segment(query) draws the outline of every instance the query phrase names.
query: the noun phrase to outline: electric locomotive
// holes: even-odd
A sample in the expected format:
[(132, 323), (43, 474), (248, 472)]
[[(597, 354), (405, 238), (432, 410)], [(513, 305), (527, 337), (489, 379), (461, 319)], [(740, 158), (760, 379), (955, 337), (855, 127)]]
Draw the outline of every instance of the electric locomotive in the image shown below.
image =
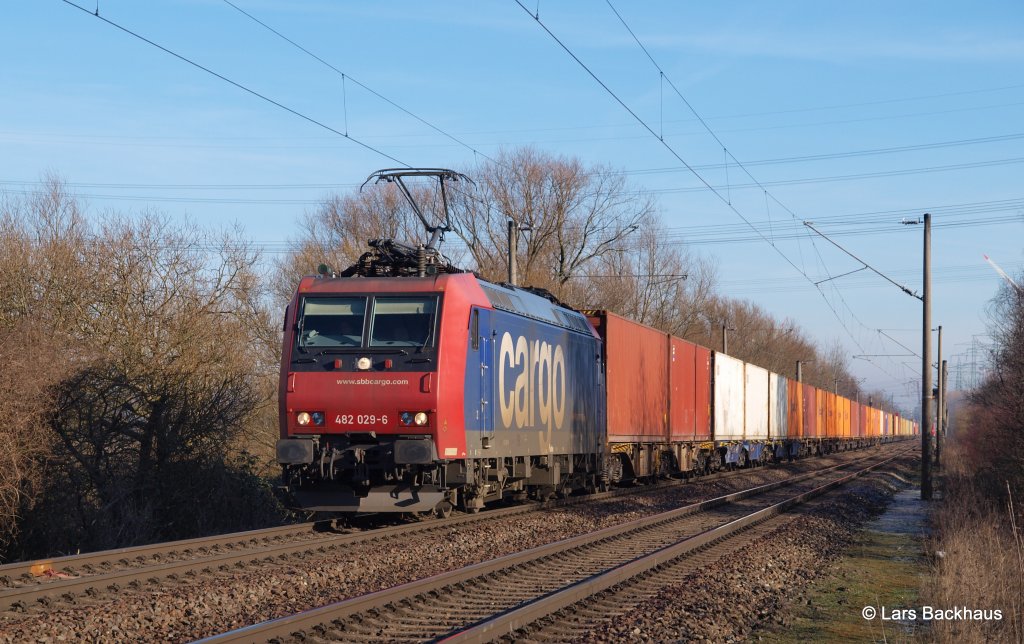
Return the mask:
[[(357, 264), (338, 274), (323, 266), (318, 276), (303, 278), (286, 312), (280, 380), (280, 438), (276, 450), (290, 507), (307, 510), (357, 512), (436, 512), (445, 516), (455, 505), (472, 512), (504, 496), (542, 498), (552, 494), (599, 487), (605, 447), (601, 341), (583, 315), (536, 291), (488, 282), (448, 264), (433, 245), (445, 227), (427, 225), (433, 239), (417, 247), (376, 239)], [(441, 171), (381, 171), (383, 180), (396, 181), (408, 197), (401, 178), (431, 172), (443, 184), (462, 175)]]

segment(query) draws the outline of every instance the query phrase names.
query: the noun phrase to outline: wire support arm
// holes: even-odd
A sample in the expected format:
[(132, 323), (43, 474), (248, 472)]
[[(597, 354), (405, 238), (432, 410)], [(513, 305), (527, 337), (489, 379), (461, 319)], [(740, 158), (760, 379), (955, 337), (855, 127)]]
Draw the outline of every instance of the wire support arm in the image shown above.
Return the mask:
[(871, 271), (900, 289), (907, 294), (919, 300), (923, 300), (922, 296), (913, 291), (907, 287), (895, 281), (871, 266), (867, 263), (814, 227), (813, 222), (807, 221), (803, 221), (804, 225), (812, 230), (827, 241), (863, 265), (863, 267)]

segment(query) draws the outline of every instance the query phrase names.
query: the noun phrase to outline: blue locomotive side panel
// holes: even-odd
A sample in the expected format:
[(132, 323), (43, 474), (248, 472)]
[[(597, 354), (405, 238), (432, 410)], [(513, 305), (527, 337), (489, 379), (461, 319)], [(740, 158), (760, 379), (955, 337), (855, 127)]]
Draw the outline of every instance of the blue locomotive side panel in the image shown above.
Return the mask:
[(470, 349), (467, 353), (465, 392), (465, 411), (468, 454), (479, 456), (511, 456), (602, 452), (604, 440), (604, 384), (601, 372), (599, 339), (541, 321), (499, 310), (475, 309), (470, 324)]

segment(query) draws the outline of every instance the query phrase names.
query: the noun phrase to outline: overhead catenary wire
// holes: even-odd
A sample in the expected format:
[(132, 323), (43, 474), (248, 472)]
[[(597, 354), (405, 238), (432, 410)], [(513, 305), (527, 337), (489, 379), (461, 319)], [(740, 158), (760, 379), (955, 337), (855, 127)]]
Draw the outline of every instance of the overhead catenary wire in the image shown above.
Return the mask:
[(403, 166), (410, 167), (407, 163), (383, 151), (309, 116), (223, 75), (187, 57), (157, 43), (132, 30), (96, 13), (92, 12), (70, 0), (60, 0), (64, 3), (100, 20), (109, 25), (180, 60), (243, 91), (310, 123), (344, 138), (366, 149)]
[[(724, 197), (713, 187), (664, 140), (660, 137), (602, 81), (559, 39), (535, 16), (537, 23), (596, 81), (646, 129), (653, 135), (708, 189), (742, 219), (767, 243), (809, 282), (814, 282), (804, 269), (797, 267), (781, 249), (775, 244), (774, 239), (769, 239), (756, 227), (734, 206), (728, 194)], [(730, 157), (763, 192), (779, 205), (795, 219), (797, 218), (795, 213), (767, 190), (734, 155), (729, 154), (727, 147), (682, 94), (639, 39), (610, 1), (605, 1), (659, 73), (659, 78), (663, 78), (726, 154), (725, 166), (728, 173), (728, 162)], [(827, 305), (856, 346), (862, 350), (861, 346), (819, 286), (815, 285)], [(840, 299), (852, 315), (852, 310), (838, 291)], [(727, 181), (726, 190), (731, 194), (731, 182)], [(771, 219), (768, 226), (771, 230)]]
[(730, 203), (727, 197), (714, 187), (666, 141), (660, 138), (650, 125), (638, 115), (560, 39), (540, 20), (539, 16), (534, 16), (520, 0), (514, 0), (566, 53), (653, 137), (658, 140), (665, 149), (691, 172), (703, 185), (733, 212), (744, 221), (789, 264), (796, 270), (808, 278), (805, 271), (792, 262), (788, 256), (757, 229), (742, 212)]
[(254, 15), (244, 10), (229, 0), (221, 0), (226, 4), (253, 21), (341, 76), (343, 81), (347, 80), (357, 85), (371, 94), (438, 133), (478, 155), (495, 163), (495, 160), (453, 135), (416, 114), (353, 77), (351, 74), (347, 74), (337, 67), (279, 31)]
[[(666, 80), (680, 98), (697, 118), (708, 132), (723, 149), (727, 152), (728, 148), (724, 144), (707, 124), (693, 108), (672, 83), (670, 78), (664, 78), (664, 72), (653, 57), (612, 4), (611, 0), (606, 0), (608, 5), (626, 28), (651, 62), (659, 70), (659, 76), (663, 78), (663, 82)], [(921, 299), (918, 295), (902, 285), (898, 284), (893, 280), (880, 272), (840, 245), (806, 222), (804, 223), (842, 251), (852, 257), (863, 265), (863, 267), (872, 271), (898, 287), (906, 293)], [(837, 296), (842, 300), (844, 305), (857, 322), (864, 328), (868, 328), (856, 315), (851, 307), (846, 303), (845, 299), (836, 284), (831, 284)], [(764, 187), (754, 178), (743, 164), (733, 157), (733, 159), (751, 178), (756, 186), (764, 190)], [(860, 348), (860, 345), (846, 326), (841, 319), (839, 321), (856, 345)], [(790, 213), (796, 220), (796, 215), (776, 198), (773, 195), (772, 198)], [(814, 285), (821, 293), (823, 298), (828, 304), (828, 299), (821, 290), (820, 283)], [(1019, 160), (1001, 160), (991, 163), (994, 165), (998, 163), (1016, 162)], [(822, 267), (828, 274), (828, 271), (823, 259), (818, 252)], [(730, 192), (732, 187), (732, 182), (728, 180), (728, 174), (726, 184)], [(944, 170), (948, 168), (935, 168), (930, 170)], [(839, 315), (833, 309), (833, 312), (839, 320)], [(813, 243), (813, 238), (812, 243), (817, 253), (817, 245)], [(960, 168), (956, 166), (951, 166), (947, 169)], [(726, 160), (726, 168), (728, 168), (728, 157)], [(769, 226), (771, 226), (771, 219), (769, 216)], [(978, 165), (988, 165), (983, 163)], [(835, 279), (830, 276), (830, 280)], [(892, 174), (898, 174), (897, 171)]]

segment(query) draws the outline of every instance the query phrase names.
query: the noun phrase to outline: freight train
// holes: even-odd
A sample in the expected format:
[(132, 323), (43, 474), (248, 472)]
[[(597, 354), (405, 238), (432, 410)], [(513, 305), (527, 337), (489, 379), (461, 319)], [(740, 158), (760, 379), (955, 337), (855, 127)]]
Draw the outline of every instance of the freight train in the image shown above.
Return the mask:
[(282, 489), (291, 507), (311, 511), (368, 512), (436, 512), (445, 517), (454, 507), (473, 512), (500, 498), (539, 498), (663, 476), (689, 475), (874, 444), (918, 433), (915, 422), (791, 379), (605, 311), (578, 311), (561, 304), (545, 292), (487, 281), (446, 264), (429, 246), (413, 247), (377, 239), (357, 264), (338, 275), (321, 266), (321, 275), (303, 278), (285, 314), (280, 387), (278, 461), (284, 472)]

